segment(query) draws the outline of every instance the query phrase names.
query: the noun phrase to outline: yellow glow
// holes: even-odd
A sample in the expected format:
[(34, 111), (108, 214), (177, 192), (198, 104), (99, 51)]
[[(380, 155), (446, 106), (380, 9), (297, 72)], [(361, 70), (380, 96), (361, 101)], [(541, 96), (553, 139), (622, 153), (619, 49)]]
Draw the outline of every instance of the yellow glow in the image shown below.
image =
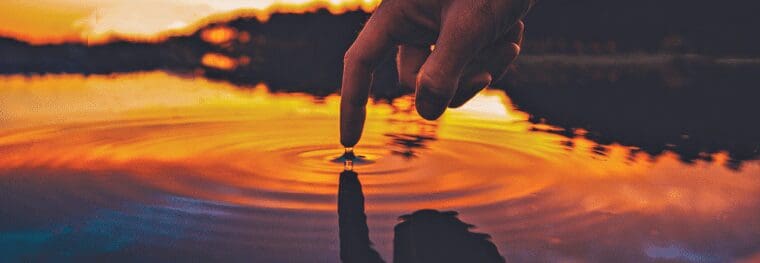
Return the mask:
[(238, 33), (235, 29), (228, 27), (221, 26), (217, 26), (212, 28), (206, 29), (201, 32), (201, 38), (205, 41), (214, 44), (221, 44), (232, 40), (237, 37)]
[(225, 1), (205, 0), (30, 0), (28, 1), (0, 1), (0, 36), (13, 38), (36, 44), (43, 44), (69, 42), (79, 42), (91, 44), (100, 44), (116, 38), (134, 41), (154, 42), (163, 40), (170, 36), (191, 34), (199, 28), (211, 22), (230, 20), (239, 17), (252, 17), (265, 21), (274, 13), (299, 13), (312, 12), (323, 7), (332, 13), (336, 14), (359, 9), (371, 11), (379, 4), (379, 0), (240, 0)]
[(221, 54), (215, 53), (205, 53), (201, 60), (202, 64), (209, 67), (225, 70), (231, 70), (235, 69), (238, 65), (238, 61), (234, 59)]
[[(335, 210), (335, 203), (325, 198), (283, 198), (219, 191), (211, 187), (199, 190), (192, 180), (203, 180), (205, 185), (233, 186), (254, 193), (259, 191), (303, 194), (324, 197), (334, 196), (337, 190), (337, 174), (343, 166), (328, 161), (341, 153), (337, 138), (339, 98), (333, 95), (316, 105), (309, 96), (296, 94), (282, 95), (268, 93), (264, 84), (244, 90), (231, 85), (198, 78), (183, 78), (159, 72), (108, 76), (53, 75), (32, 77), (18, 76), (0, 77), (0, 104), (2, 108), (0, 135), (0, 171), (27, 167), (89, 171), (121, 171), (137, 177), (139, 181), (175, 194), (241, 205), (283, 209), (330, 211)], [(552, 190), (550, 204), (572, 206), (575, 214), (592, 212), (656, 214), (673, 210), (686, 211), (696, 217), (714, 215), (733, 209), (734, 204), (755, 199), (760, 187), (760, 164), (748, 163), (740, 173), (730, 171), (719, 162), (683, 165), (674, 154), (661, 155), (654, 163), (645, 161), (649, 156), (638, 155), (631, 161), (626, 146), (612, 145), (606, 156), (590, 154), (595, 143), (584, 139), (574, 139), (575, 148), (566, 149), (559, 143), (567, 139), (555, 134), (532, 131), (526, 114), (515, 110), (503, 92), (487, 91), (474, 99), (471, 106), (449, 112), (438, 123), (421, 120), (414, 111), (409, 98), (401, 98), (391, 105), (370, 105), (365, 136), (357, 150), (375, 161), (371, 164), (354, 168), (361, 174), (369, 211), (396, 211), (400, 214), (422, 208), (450, 209), (495, 205)], [(410, 149), (418, 153), (412, 160), (390, 153), (389, 149), (400, 149), (402, 145), (391, 144), (394, 135), (435, 137), (423, 147)], [(726, 154), (714, 155), (717, 160), (726, 160)]]

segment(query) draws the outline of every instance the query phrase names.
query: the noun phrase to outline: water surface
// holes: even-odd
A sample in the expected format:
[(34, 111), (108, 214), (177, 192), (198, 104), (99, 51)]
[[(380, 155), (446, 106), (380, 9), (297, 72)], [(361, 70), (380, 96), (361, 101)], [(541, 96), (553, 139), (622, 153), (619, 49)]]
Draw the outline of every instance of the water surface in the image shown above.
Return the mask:
[[(271, 262), (338, 262), (340, 253), (338, 202), (339, 183), (344, 164), (331, 162), (344, 151), (338, 143), (338, 97), (315, 98), (307, 94), (267, 92), (265, 84), (245, 89), (225, 83), (158, 72), (147, 72), (105, 76), (57, 75), (0, 77), (0, 256), (0, 261), (55, 260), (209, 260)], [(682, 162), (673, 152), (651, 157), (635, 148), (616, 145), (601, 146), (589, 140), (555, 134), (561, 128), (530, 123), (528, 114), (515, 109), (504, 92), (490, 90), (464, 107), (447, 113), (440, 121), (430, 122), (418, 118), (408, 96), (385, 103), (371, 103), (364, 138), (354, 151), (370, 161), (353, 166), (361, 189), (351, 199), (364, 205), (370, 237), (375, 249), (387, 262), (393, 259), (394, 226), (400, 223), (398, 217), (423, 209), (458, 212), (460, 220), (476, 226), (472, 231), (489, 234), (501, 255), (509, 261), (581, 260), (586, 261), (725, 261), (760, 258), (760, 163), (750, 160), (737, 169), (728, 168), (728, 153), (710, 154), (709, 161)]]

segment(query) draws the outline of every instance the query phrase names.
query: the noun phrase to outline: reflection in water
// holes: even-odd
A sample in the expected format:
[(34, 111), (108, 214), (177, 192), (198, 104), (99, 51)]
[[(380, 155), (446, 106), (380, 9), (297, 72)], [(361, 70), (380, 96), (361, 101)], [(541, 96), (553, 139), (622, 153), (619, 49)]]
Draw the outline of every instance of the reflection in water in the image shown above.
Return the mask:
[(384, 262), (380, 255), (371, 246), (371, 242), (369, 238), (369, 229), (367, 225), (367, 218), (365, 212), (364, 197), (358, 175), (354, 171), (346, 170), (340, 174), (340, 179), (338, 194), (338, 209), (339, 221), (340, 243), (340, 257), (343, 262), (351, 263), (354, 262), (364, 262), (368, 263), (375, 262)]
[(730, 159), (727, 165), (734, 169), (741, 169), (743, 161), (760, 159), (760, 122), (752, 121), (760, 110), (760, 104), (753, 102), (760, 94), (756, 87), (760, 85), (759, 64), (753, 63), (741, 64), (731, 60), (716, 58), (654, 56), (650, 58), (633, 56), (629, 57), (580, 57), (572, 59), (573, 63), (559, 63), (551, 64), (540, 61), (553, 59), (568, 61), (568, 56), (523, 58), (519, 74), (511, 74), (505, 90), (520, 108), (531, 113), (530, 122), (548, 124), (564, 128), (557, 132), (570, 138), (582, 136), (599, 143), (598, 153), (604, 154), (607, 146), (613, 143), (628, 145), (654, 156), (667, 152), (677, 153), (682, 161), (691, 163), (697, 160), (711, 161), (713, 153), (726, 151)]
[(430, 141), (436, 140), (436, 133), (438, 126), (436, 122), (426, 121), (418, 117), (413, 102), (414, 97), (408, 96), (406, 97), (397, 99), (391, 106), (393, 110), (387, 121), (389, 125), (397, 127), (395, 132), (385, 134), (390, 140), (391, 153), (410, 159), (416, 157), (420, 149), (427, 149), (426, 144)]
[[(198, 78), (184, 78), (159, 72), (104, 76), (57, 75), (0, 77), (0, 216), (0, 261), (81, 260), (133, 259), (139, 261), (210, 259), (220, 261), (289, 262), (340, 261), (339, 235), (335, 206), (339, 184), (335, 177), (342, 164), (330, 162), (342, 153), (338, 143), (338, 97), (329, 96), (317, 102), (309, 95), (270, 93), (262, 86), (241, 89), (229, 84)], [(668, 150), (654, 157), (614, 143), (605, 146), (604, 156), (590, 153), (597, 144), (582, 137), (570, 138), (550, 132), (536, 132), (528, 114), (516, 110), (504, 93), (492, 91), (479, 95), (474, 102), (449, 113), (431, 126), (396, 111), (408, 102), (399, 98), (390, 104), (370, 104), (365, 136), (356, 152), (370, 162), (354, 167), (361, 173), (368, 232), (375, 251), (387, 260), (393, 253), (394, 229), (398, 216), (423, 208), (459, 212), (461, 220), (478, 226), (478, 232), (488, 233), (503, 258), (516, 261), (729, 261), (752, 258), (760, 252), (760, 163), (748, 160), (738, 171), (727, 168), (728, 154), (721, 152), (710, 155), (713, 161), (683, 162)], [(436, 138), (415, 149), (415, 159), (393, 154), (394, 138), (385, 134), (406, 134)]]
[(463, 222), (457, 218), (457, 213), (452, 211), (440, 212), (435, 210), (425, 209), (399, 217), (404, 221), (395, 226), (394, 249), (394, 262), (419, 262), (423, 263), (444, 262), (454, 263), (459, 262), (475, 262), (492, 263), (505, 262), (492, 242), (489, 235), (480, 233), (475, 233), (468, 231), (475, 226)]
[[(653, 156), (675, 152), (683, 162), (711, 161), (714, 154), (725, 152), (729, 157), (728, 167), (741, 170), (743, 161), (760, 159), (760, 123), (752, 120), (757, 118), (760, 77), (760, 60), (746, 56), (759, 46), (749, 41), (733, 41), (731, 45), (709, 44), (725, 31), (687, 36), (653, 34), (649, 31), (641, 31), (639, 37), (630, 38), (633, 31), (627, 31), (626, 38), (603, 43), (598, 38), (586, 39), (587, 34), (568, 34), (568, 29), (588, 30), (588, 22), (586, 26), (562, 28), (544, 25), (543, 31), (549, 35), (528, 37), (523, 55), (516, 62), (517, 73), (491, 85), (506, 90), (517, 106), (531, 114), (529, 122), (554, 125), (550, 131), (572, 138), (582, 136), (599, 144), (594, 153), (604, 155), (608, 146), (614, 143), (630, 146), (632, 156), (641, 151)], [(360, 2), (330, 2), (331, 9), (300, 15), (275, 14), (265, 24), (258, 20), (241, 18), (225, 23), (211, 24), (188, 36), (170, 38), (158, 43), (138, 43), (123, 41), (93, 46), (77, 44), (35, 46), (10, 39), (0, 39), (0, 74), (31, 74), (62, 73), (103, 74), (160, 70), (169, 70), (178, 74), (197, 75), (248, 86), (264, 82), (274, 91), (304, 92), (323, 97), (333, 94), (340, 85), (343, 55), (368, 17), (364, 11), (342, 12), (358, 8)], [(394, 60), (379, 64), (371, 90), (376, 101), (391, 101), (407, 95), (411, 90), (398, 88)], [(416, 147), (429, 137), (417, 137), (412, 133), (391, 133), (398, 136), (396, 154), (410, 158), (417, 154)], [(543, 16), (553, 21), (562, 16), (543, 12), (537, 8), (530, 16)], [(622, 8), (614, 3), (609, 11), (627, 13), (643, 6)], [(295, 6), (294, 11), (309, 11), (315, 5)], [(657, 4), (664, 8), (681, 9), (681, 4)], [(584, 3), (595, 8), (607, 5), (602, 0), (597, 3)], [(684, 45), (674, 50), (675, 46), (657, 48), (662, 43)], [(556, 5), (564, 15), (568, 6)], [(617, 39), (602, 29), (609, 40)], [(571, 8), (590, 10), (579, 5), (575, 4)], [(643, 46), (649, 53), (640, 53)], [(564, 22), (577, 23), (574, 18)], [(572, 148), (572, 140), (565, 144)], [(734, 20), (736, 14), (729, 12)]]
[[(490, 235), (469, 232), (470, 228), (475, 227), (458, 220), (456, 212), (440, 212), (435, 210), (425, 209), (399, 217), (403, 221), (394, 227), (394, 245), (393, 262), (417, 262), (421, 263), (446, 262), (504, 262), (495, 245), (488, 240)], [(342, 262), (384, 262), (380, 256), (371, 246), (364, 205), (364, 197), (357, 172), (346, 170), (340, 174), (340, 181), (338, 193), (338, 205), (341, 257)]]

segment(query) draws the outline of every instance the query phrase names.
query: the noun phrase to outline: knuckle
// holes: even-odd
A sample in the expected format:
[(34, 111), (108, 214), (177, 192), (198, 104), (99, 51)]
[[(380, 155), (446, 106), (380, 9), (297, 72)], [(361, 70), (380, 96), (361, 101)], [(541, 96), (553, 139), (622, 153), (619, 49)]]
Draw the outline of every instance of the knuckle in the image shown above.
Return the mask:
[(344, 53), (343, 61), (345, 66), (358, 67), (372, 68), (374, 66), (371, 58), (369, 58), (361, 52), (361, 48), (354, 44)]
[(419, 77), (418, 84), (424, 91), (424, 95), (428, 97), (433, 100), (440, 101), (448, 100), (453, 96), (453, 92), (456, 90), (457, 80), (451, 80), (451, 77), (437, 76), (433, 76), (426, 72), (422, 72)]
[(354, 47), (352, 46), (344, 53), (343, 60), (344, 64), (348, 65), (353, 63), (354, 62), (355, 54)]

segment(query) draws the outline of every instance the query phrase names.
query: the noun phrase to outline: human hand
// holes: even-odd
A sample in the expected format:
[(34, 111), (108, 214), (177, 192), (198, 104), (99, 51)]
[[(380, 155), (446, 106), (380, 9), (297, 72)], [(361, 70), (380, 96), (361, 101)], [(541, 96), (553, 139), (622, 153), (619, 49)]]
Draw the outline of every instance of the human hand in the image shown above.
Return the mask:
[[(398, 46), (397, 61), (400, 85), (416, 89), (416, 109), (423, 118), (433, 120), (441, 116), (447, 107), (459, 107), (503, 74), (519, 53), (524, 25), (520, 20), (531, 6), (532, 0), (384, 0), (368, 21), (356, 40), (345, 54), (341, 100), (341, 143), (348, 148), (354, 146), (360, 139), (366, 115), (366, 108), (373, 71), (378, 63)], [(436, 47), (431, 51), (431, 44)]]

